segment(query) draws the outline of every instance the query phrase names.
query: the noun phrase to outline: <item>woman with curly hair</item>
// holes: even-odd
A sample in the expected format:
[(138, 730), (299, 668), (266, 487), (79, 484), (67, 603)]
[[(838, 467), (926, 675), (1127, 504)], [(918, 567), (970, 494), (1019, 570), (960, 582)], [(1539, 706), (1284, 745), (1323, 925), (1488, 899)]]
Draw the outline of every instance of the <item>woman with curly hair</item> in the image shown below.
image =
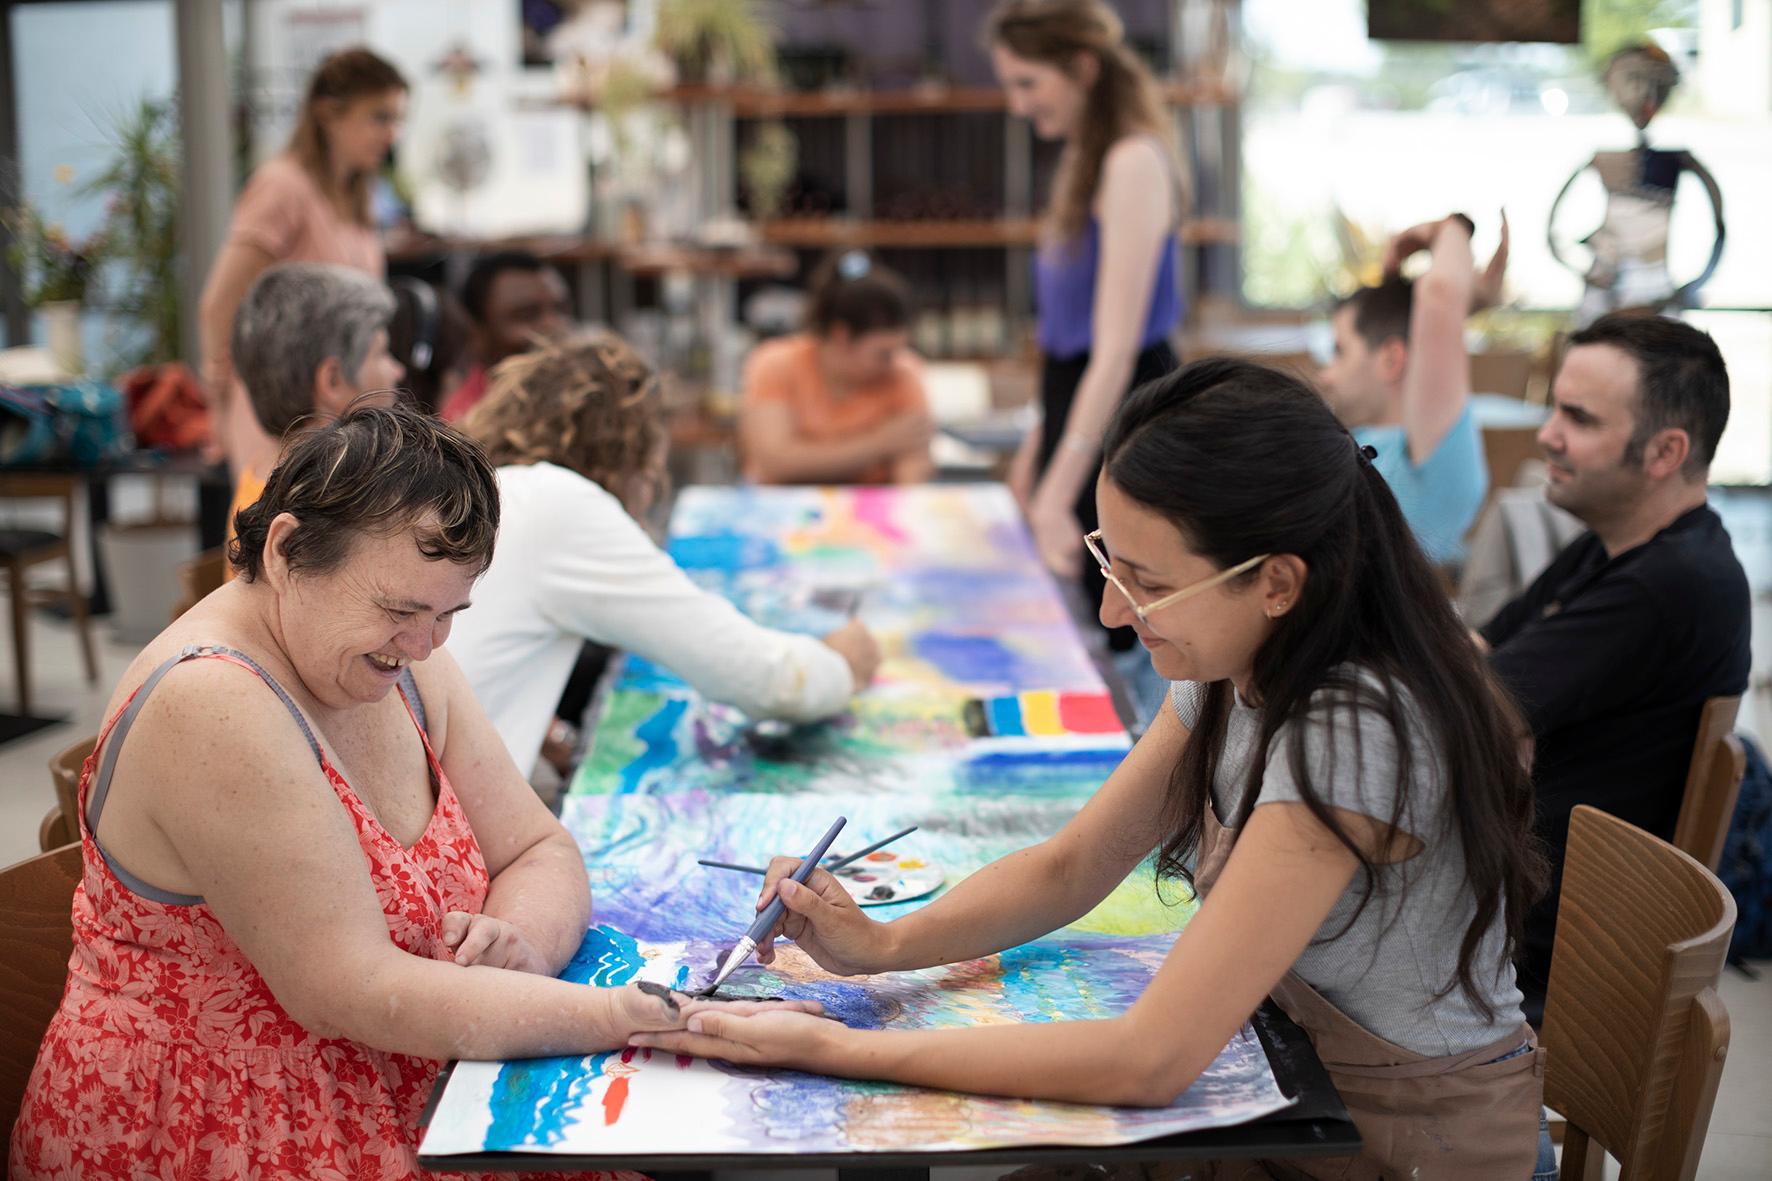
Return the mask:
[(637, 654), (680, 675), (706, 696), (762, 718), (810, 721), (837, 713), (873, 675), (880, 656), (872, 635), (856, 621), (822, 638), (775, 631), (750, 621), (727, 601), (696, 586), (639, 524), (663, 486), (666, 436), (655, 374), (623, 340), (600, 334), (556, 344), (506, 360), (493, 372), (490, 391), (461, 426), (484, 446), (497, 469), (503, 520), (496, 556), (476, 590), (476, 610), (461, 617), (451, 647), (519, 767), (533, 767), (577, 655), (586, 640)]

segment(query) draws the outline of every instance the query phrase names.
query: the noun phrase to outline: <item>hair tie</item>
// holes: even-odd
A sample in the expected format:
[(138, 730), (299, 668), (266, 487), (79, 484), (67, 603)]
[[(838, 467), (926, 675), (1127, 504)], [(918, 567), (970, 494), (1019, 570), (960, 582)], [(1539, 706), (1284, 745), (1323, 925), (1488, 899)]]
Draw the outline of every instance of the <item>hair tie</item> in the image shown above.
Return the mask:
[(1378, 453), (1377, 449), (1371, 445), (1361, 445), (1355, 440), (1357, 458), (1366, 466), (1370, 466), (1377, 457)]
[(871, 260), (864, 250), (850, 250), (841, 255), (837, 262), (837, 272), (843, 279), (853, 281), (862, 278), (868, 274), (871, 268)]

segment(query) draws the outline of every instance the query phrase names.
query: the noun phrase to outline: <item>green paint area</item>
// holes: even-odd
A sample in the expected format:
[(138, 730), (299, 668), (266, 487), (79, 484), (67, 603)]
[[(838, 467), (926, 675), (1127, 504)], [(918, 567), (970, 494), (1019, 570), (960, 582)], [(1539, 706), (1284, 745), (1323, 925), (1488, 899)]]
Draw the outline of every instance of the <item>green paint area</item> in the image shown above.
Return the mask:
[(1135, 936), (1180, 932), (1199, 906), (1186, 883), (1179, 880), (1164, 881), (1159, 885), (1154, 883), (1154, 861), (1147, 860), (1123, 881), (1097, 906), (1066, 930), (1096, 934)]
[(608, 696), (603, 714), (598, 722), (590, 751), (575, 774), (569, 789), (572, 794), (605, 794), (615, 791), (620, 782), (622, 770), (646, 753), (646, 744), (640, 736), (641, 726), (657, 713), (667, 698), (664, 694), (623, 689)]

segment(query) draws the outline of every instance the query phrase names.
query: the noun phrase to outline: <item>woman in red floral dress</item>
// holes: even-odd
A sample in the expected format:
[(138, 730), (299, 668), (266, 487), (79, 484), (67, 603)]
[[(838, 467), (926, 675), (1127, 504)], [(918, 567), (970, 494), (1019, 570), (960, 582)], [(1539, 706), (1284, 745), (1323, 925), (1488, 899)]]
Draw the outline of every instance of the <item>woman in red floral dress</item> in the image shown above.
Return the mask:
[(80, 790), (84, 878), (74, 897), (74, 948), (65, 996), (44, 1040), (10, 1145), (13, 1178), (415, 1178), (419, 1117), (442, 1059), (591, 1053), (624, 1045), (635, 1032), (679, 1027), (695, 1005), (673, 1006), (631, 987), (599, 990), (553, 979), (582, 941), (591, 901), (579, 850), (522, 779), (441, 643), (492, 553), (500, 505), (493, 472), (471, 441), (408, 408), (359, 409), (293, 446), (259, 502), (238, 515), (237, 580), (204, 599), (146, 647), (125, 675)]

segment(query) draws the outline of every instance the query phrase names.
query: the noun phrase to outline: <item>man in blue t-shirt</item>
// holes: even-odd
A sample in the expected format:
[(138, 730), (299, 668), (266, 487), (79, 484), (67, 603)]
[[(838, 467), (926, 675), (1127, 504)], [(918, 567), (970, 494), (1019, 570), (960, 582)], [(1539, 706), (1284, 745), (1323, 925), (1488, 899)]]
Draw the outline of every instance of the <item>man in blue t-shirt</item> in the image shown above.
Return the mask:
[[(1471, 251), (1471, 220), (1460, 213), (1413, 227), (1396, 236), (1387, 250), (1384, 282), (1358, 290), (1341, 303), (1333, 317), (1335, 357), (1318, 377), (1328, 402), (1360, 443), (1378, 451), (1374, 463), (1384, 475), (1430, 561), (1446, 567), (1462, 563), (1464, 537), (1481, 507), (1487, 490), (1487, 468), (1479, 431), (1472, 418), (1468, 359), (1464, 342), (1464, 322), (1469, 313), (1496, 300), (1507, 260), (1507, 227), (1503, 218), (1501, 244), (1487, 269), (1478, 276)], [(1429, 255), (1429, 268), (1413, 281), (1399, 277), (1403, 262), (1424, 249)]]

